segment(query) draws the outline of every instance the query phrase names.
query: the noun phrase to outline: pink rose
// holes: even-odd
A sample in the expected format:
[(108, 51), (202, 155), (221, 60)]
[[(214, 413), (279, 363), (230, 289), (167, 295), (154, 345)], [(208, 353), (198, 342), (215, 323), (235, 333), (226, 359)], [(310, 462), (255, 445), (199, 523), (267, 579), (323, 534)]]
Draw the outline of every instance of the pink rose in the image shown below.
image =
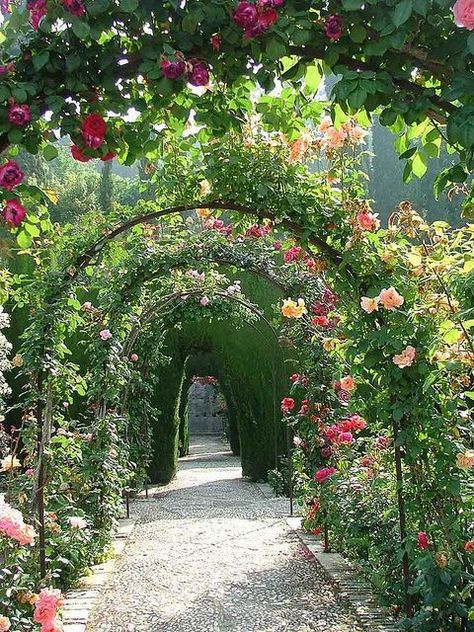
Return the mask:
[(302, 248), (297, 246), (294, 246), (287, 250), (284, 254), (284, 259), (285, 263), (290, 263), (298, 261), (298, 260), (302, 254)]
[(162, 58), (160, 65), (161, 70), (164, 77), (170, 80), (175, 80), (184, 74), (186, 67), (184, 61), (180, 60), (174, 61), (170, 61), (166, 58)]
[(11, 124), (18, 126), (25, 126), (30, 122), (31, 118), (30, 109), (27, 104), (17, 104), (11, 99), (9, 107), (8, 119)]
[(10, 191), (19, 184), (23, 181), (24, 175), (16, 161), (10, 160), (0, 167), (0, 187)]
[(130, 359), (133, 362), (137, 362), (138, 360), (139, 359), (137, 354), (136, 353), (132, 353), (134, 354), (131, 354)]
[(105, 341), (109, 340), (112, 336), (112, 334), (109, 329), (104, 329), (99, 332), (99, 335), (102, 340)]
[(26, 476), (28, 477), (32, 477), (34, 475), (34, 471), (33, 468), (28, 468), (25, 473)]
[(203, 296), (200, 300), (200, 304), (203, 306), (205, 306), (209, 305), (210, 301), (210, 300), (207, 296)]
[(85, 14), (85, 7), (82, 0), (63, 0), (63, 4), (65, 9), (70, 13), (75, 16), (80, 17)]
[(457, 0), (454, 5), (452, 9), (456, 25), (465, 28), (469, 30), (474, 30), (474, 0)]
[(390, 288), (382, 290), (379, 295), (378, 300), (386, 309), (391, 310), (395, 309), (403, 305), (404, 301), (404, 297), (397, 292), (394, 287), (390, 287)]
[(382, 450), (387, 448), (390, 442), (389, 438), (385, 436), (379, 436), (376, 440), (376, 441), (375, 445), (377, 449)]
[(353, 436), (351, 432), (340, 432), (337, 438), (337, 442), (339, 445), (344, 444), (348, 444), (348, 445), (352, 444), (354, 440)]
[(8, 200), (5, 204), (2, 212), (2, 216), (5, 222), (13, 226), (17, 226), (25, 219), (26, 215), (26, 211), (24, 207), (16, 200)]
[(9, 631), (11, 627), (11, 623), (9, 619), (6, 616), (0, 615), (0, 632), (7, 632)]
[(380, 221), (377, 219), (379, 215), (368, 212), (362, 212), (357, 215), (357, 220), (359, 227), (363, 230), (374, 232), (380, 227)]

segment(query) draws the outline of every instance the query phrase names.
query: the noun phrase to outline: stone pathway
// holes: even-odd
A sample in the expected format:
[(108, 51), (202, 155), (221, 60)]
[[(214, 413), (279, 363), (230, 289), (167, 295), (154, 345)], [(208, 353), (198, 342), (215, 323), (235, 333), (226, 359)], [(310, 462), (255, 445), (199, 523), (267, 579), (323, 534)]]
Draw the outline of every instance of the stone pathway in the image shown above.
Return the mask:
[(338, 601), (313, 560), (306, 559), (298, 539), (283, 519), (289, 513), (287, 500), (265, 498), (258, 486), (241, 478), (240, 460), (231, 455), (221, 440), (211, 437), (193, 437), (190, 456), (181, 459), (177, 478), (165, 488), (158, 488), (155, 498), (133, 502), (132, 515), (139, 515), (139, 521), (113, 577), (104, 590), (89, 620), (88, 632), (363, 632), (355, 620)]

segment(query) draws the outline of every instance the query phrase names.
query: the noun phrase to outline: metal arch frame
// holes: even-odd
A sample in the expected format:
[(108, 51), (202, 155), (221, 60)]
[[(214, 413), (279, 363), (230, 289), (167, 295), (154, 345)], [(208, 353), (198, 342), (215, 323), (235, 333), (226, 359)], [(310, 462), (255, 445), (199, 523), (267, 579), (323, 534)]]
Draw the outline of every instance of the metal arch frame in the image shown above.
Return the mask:
[[(108, 243), (134, 226), (164, 217), (168, 215), (202, 208), (233, 211), (263, 219), (273, 221), (277, 219), (274, 212), (267, 210), (260, 210), (230, 201), (217, 200), (206, 202), (197, 202), (171, 207), (135, 217), (119, 225), (97, 240), (79, 256), (75, 263), (65, 269), (62, 275), (63, 282), (47, 303), (52, 307), (53, 301), (63, 295), (72, 282), (85, 267), (91, 264), (94, 258), (100, 255)], [(36, 481), (33, 497), (33, 508), (36, 504), (38, 508), (39, 534), (39, 550), (40, 572), (41, 578), (46, 577), (46, 547), (44, 527), (45, 517), (44, 488), (46, 475), (45, 464), (42, 454), (43, 440), (49, 437), (52, 413), (50, 402), (43, 402), (44, 376), (44, 370), (40, 370), (37, 376), (38, 399), (36, 406), (36, 414), (38, 430), (38, 461)], [(322, 252), (336, 265), (340, 265), (342, 261), (342, 255), (323, 239), (314, 234), (307, 235), (305, 230), (295, 221), (284, 218), (280, 223), (283, 227), (296, 236), (304, 237)], [(52, 324), (51, 319), (44, 331), (45, 337)], [(43, 348), (43, 356), (48, 351)]]

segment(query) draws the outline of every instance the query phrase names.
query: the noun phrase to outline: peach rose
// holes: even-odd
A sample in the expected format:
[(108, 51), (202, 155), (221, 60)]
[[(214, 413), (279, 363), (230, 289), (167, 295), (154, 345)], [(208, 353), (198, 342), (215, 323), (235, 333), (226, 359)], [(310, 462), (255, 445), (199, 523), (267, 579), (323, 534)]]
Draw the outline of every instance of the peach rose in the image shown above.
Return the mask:
[(416, 352), (415, 348), (411, 346), (407, 346), (405, 350), (400, 354), (393, 356), (393, 362), (401, 369), (412, 365), (416, 356)]
[(1, 616), (0, 614), (0, 632), (8, 632), (10, 629), (11, 625), (10, 620), (5, 616)]
[(353, 377), (351, 376), (346, 376), (340, 379), (340, 386), (342, 390), (348, 391), (352, 391), (355, 387), (355, 382)]
[(375, 311), (378, 311), (378, 304), (379, 300), (378, 297), (374, 298), (364, 297), (362, 297), (360, 302), (361, 308), (369, 314)]
[(397, 292), (394, 287), (391, 287), (387, 289), (382, 289), (379, 295), (378, 300), (386, 309), (391, 310), (395, 309), (403, 305), (404, 301), (404, 297)]
[(457, 463), (458, 467), (467, 469), (473, 467), (474, 467), (474, 450), (467, 450), (466, 452), (458, 454), (457, 459)]
[(454, 15), (454, 19), (457, 26), (465, 28), (469, 30), (474, 30), (474, 0), (457, 0), (454, 5), (452, 9)]

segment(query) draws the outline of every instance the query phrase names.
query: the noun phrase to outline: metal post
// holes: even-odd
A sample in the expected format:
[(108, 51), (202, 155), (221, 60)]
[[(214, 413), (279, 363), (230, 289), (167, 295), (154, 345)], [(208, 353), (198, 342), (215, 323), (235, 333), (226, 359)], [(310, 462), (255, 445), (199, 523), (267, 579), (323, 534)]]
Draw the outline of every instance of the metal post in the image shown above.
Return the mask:
[(148, 482), (146, 482), (145, 485), (145, 496), (147, 500), (149, 497)]
[(325, 554), (330, 552), (329, 537), (328, 528), (327, 511), (324, 511), (324, 550)]
[(287, 462), (288, 466), (289, 486), (290, 515), (292, 518), (293, 514), (293, 467), (292, 458), (291, 439), (291, 435), (289, 426), (287, 424)]
[(41, 394), (43, 386), (43, 374), (41, 370), (38, 376), (37, 386), (39, 395), (37, 402), (36, 411), (38, 434), (38, 457), (40, 460), (38, 474), (36, 501), (37, 505), (38, 517), (39, 553), (40, 579), (44, 580), (47, 574), (46, 553), (45, 522), (45, 511), (44, 494), (45, 478), (44, 455), (42, 452), (43, 430), (43, 403), (41, 399)]
[(399, 517), (400, 542), (404, 550), (402, 558), (402, 569), (404, 588), (405, 612), (408, 618), (413, 616), (412, 600), (409, 592), (410, 582), (409, 557), (406, 548), (406, 515), (405, 504), (403, 494), (403, 479), (401, 447), (397, 445), (398, 429), (397, 423), (393, 420), (393, 431), (395, 447), (394, 449), (395, 455), (395, 461), (397, 485), (397, 498)]
[(274, 451), (275, 469), (278, 469), (278, 411), (277, 394), (276, 373), (275, 358), (272, 353), (272, 386), (273, 408), (273, 422), (274, 444)]
[(127, 488), (125, 491), (126, 509), (126, 513), (127, 519), (130, 518), (130, 506), (129, 491)]

